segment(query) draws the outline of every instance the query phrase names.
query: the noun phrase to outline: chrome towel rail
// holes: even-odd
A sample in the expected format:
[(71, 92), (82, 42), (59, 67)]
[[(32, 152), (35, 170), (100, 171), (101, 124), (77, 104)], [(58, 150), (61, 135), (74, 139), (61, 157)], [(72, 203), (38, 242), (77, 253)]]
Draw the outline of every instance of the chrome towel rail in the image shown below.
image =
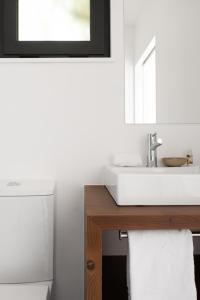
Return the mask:
[[(127, 231), (124, 231), (120, 230), (119, 233), (119, 239), (121, 240), (125, 238), (128, 238), (128, 234)], [(200, 237), (200, 232), (196, 233), (198, 232), (195, 233), (194, 231), (192, 234), (193, 237)]]

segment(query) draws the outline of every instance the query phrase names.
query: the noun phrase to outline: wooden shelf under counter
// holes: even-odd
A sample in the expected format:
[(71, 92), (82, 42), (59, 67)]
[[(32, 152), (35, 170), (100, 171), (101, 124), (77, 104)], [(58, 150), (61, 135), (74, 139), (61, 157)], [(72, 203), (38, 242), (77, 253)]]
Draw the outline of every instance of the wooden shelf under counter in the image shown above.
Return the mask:
[(146, 230), (150, 229), (154, 230), (163, 229), (189, 229), (195, 232), (200, 232), (200, 206), (137, 206), (121, 207), (117, 206), (114, 200), (107, 190), (105, 186), (85, 186), (85, 300), (102, 300), (102, 233), (106, 230)]

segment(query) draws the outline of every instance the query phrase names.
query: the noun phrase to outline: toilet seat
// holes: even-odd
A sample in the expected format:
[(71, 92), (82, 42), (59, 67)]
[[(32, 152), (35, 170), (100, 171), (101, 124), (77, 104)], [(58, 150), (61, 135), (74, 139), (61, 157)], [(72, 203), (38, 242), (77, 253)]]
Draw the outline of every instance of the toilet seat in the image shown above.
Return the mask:
[(16, 285), (9, 285), (11, 284), (3, 285), (1, 283), (0, 288), (0, 299), (7, 300), (48, 300), (48, 293), (49, 295), (48, 289), (49, 289), (47, 285), (20, 285), (22, 284)]

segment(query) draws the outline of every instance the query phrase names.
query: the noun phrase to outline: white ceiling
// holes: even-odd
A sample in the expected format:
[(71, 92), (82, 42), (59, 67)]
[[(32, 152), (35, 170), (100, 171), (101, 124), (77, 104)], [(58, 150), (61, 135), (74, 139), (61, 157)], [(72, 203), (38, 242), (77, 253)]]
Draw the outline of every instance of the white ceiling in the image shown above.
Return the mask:
[(148, 0), (126, 0), (124, 1), (125, 5), (125, 23), (130, 25), (134, 25), (137, 17), (140, 12), (143, 8), (146, 3), (148, 3)]

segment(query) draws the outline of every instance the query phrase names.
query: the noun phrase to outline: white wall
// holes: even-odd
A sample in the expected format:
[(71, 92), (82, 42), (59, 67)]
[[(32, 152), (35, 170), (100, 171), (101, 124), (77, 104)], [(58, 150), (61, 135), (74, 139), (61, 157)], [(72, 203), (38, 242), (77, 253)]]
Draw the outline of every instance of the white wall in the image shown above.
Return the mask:
[[(198, 138), (200, 131), (200, 126), (166, 126), (160, 127), (130, 126), (124, 125), (124, 68), (123, 45), (123, 17), (122, 0), (112, 0), (112, 29), (114, 62), (92, 63), (0, 63), (0, 178), (43, 178), (52, 177), (57, 180), (56, 263), (56, 275), (57, 295), (56, 300), (83, 300), (83, 184), (103, 184), (102, 167), (109, 162), (110, 155), (115, 152), (141, 152), (144, 159), (146, 155), (146, 134), (157, 129), (159, 134), (164, 139), (164, 144), (159, 152), (160, 155), (173, 154), (180, 154), (188, 149), (193, 149), (195, 157), (200, 162), (200, 145)], [(112, 241), (107, 243), (107, 248), (112, 247)]]
[(124, 48), (125, 54), (125, 115), (126, 123), (129, 124), (134, 123), (134, 118), (133, 114), (134, 110), (134, 100), (135, 96), (134, 89), (134, 82), (135, 78), (134, 69), (135, 62), (134, 49), (135, 48), (134, 41), (134, 26), (128, 25), (126, 25), (124, 29), (124, 40), (125, 50)]
[(54, 177), (57, 181), (57, 211), (56, 234), (56, 272), (57, 300), (83, 300), (83, 184), (102, 183), (102, 168), (108, 161), (110, 155), (116, 149), (122, 151), (131, 150), (132, 141), (129, 137), (132, 130), (128, 130), (124, 123), (124, 94), (123, 31), (123, 8), (121, 0), (113, 0), (112, 5), (112, 43), (113, 61), (105, 62), (59, 63), (16, 63), (0, 62), (0, 177), (5, 178), (35, 178)]

